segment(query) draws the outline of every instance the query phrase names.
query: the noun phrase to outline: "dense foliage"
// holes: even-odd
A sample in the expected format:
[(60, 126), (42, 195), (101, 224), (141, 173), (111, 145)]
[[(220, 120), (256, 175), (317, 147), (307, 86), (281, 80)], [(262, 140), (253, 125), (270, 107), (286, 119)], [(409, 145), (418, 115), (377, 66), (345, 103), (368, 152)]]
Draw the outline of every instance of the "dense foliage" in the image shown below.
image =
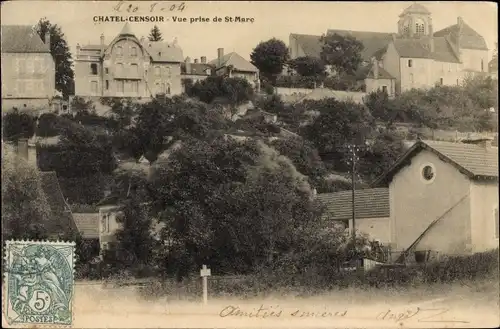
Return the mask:
[(281, 73), (285, 64), (286, 64), (289, 57), (289, 53), (288, 48), (284, 42), (275, 38), (263, 42), (261, 42), (255, 47), (250, 55), (251, 61), (259, 70), (261, 76), (270, 81), (274, 82), (277, 75)]
[(35, 132), (36, 120), (33, 116), (27, 113), (22, 113), (17, 110), (13, 110), (5, 114), (2, 119), (2, 136), (3, 140), (10, 141), (15, 141), (21, 138), (29, 139), (33, 136)]

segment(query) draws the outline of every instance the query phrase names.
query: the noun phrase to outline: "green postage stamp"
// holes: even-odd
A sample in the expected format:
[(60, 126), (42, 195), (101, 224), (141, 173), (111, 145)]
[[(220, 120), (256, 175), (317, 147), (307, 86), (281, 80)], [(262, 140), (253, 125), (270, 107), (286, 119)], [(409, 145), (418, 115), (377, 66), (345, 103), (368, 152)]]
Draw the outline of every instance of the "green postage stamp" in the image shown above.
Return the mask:
[(30, 325), (71, 326), (73, 318), (73, 295), (75, 248), (74, 243), (66, 242), (26, 241), (14, 241), (6, 241), (4, 272), (5, 280), (3, 288), (4, 292), (5, 304), (3, 308), (4, 315), (9, 325)]

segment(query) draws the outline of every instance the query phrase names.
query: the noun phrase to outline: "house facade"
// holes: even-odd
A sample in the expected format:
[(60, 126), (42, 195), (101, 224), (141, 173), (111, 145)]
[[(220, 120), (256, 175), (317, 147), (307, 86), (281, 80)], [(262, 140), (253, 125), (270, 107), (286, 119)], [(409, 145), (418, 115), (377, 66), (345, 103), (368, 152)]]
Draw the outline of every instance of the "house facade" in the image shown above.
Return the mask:
[[(430, 88), (436, 85), (446, 85), (450, 86), (460, 84), (465, 77), (477, 74), (488, 74), (488, 48), (484, 39), (460, 17), (457, 18), (457, 23), (436, 32), (433, 29), (432, 15), (425, 7), (419, 4), (413, 4), (402, 12), (397, 23), (397, 33), (389, 33), (337, 30), (328, 30), (326, 34), (335, 34), (354, 37), (365, 46), (361, 54), (365, 65), (372, 65), (373, 60), (393, 78), (383, 82), (365, 82), (367, 93), (383, 88), (389, 90), (390, 86), (389, 81), (395, 81), (395, 92), (398, 93), (415, 88)], [(322, 46), (319, 36), (290, 34), (290, 55), (292, 59), (303, 56), (320, 57)]]
[(140, 41), (132, 32), (127, 22), (122, 30), (110, 43), (106, 45), (104, 35), (101, 36), (99, 45), (87, 45), (83, 46), (77, 45), (77, 52), (75, 62), (75, 95), (82, 97), (114, 97), (149, 98), (161, 94), (168, 97), (182, 94), (181, 75), (181, 64), (183, 60), (182, 50), (175, 40), (173, 43), (148, 41), (142, 37)]
[(13, 108), (21, 110), (37, 110), (42, 111), (50, 109), (52, 98), (56, 95), (55, 84), (55, 64), (52, 56), (50, 52), (50, 33), (46, 34), (43, 41), (36, 31), (30, 26), (1, 26), (1, 67), (2, 89), (2, 111), (7, 111)]
[(224, 49), (220, 47), (217, 51), (217, 58), (209, 62), (210, 65), (214, 67), (215, 75), (224, 75), (230, 77), (237, 77), (242, 78), (248, 81), (254, 88), (258, 90), (260, 88), (259, 71), (254, 65), (235, 52), (232, 52), (228, 54), (224, 54)]
[(415, 251), (432, 251), (442, 254), (456, 255), (484, 251), (497, 248), (499, 244), (498, 209), (498, 148), (490, 146), (487, 141), (479, 141), (474, 144), (428, 141), (417, 141), (395, 164), (388, 172), (375, 182), (375, 186), (388, 187), (390, 198), (390, 242), (393, 250), (405, 250), (417, 241)]
[(190, 57), (186, 57), (185, 61), (181, 66), (181, 73), (183, 81), (187, 80), (191, 80), (193, 84), (197, 82), (205, 79), (210, 76), (214, 74), (215, 70), (214, 66), (207, 63), (207, 60), (205, 56), (202, 56), (199, 61), (195, 58), (193, 63)]

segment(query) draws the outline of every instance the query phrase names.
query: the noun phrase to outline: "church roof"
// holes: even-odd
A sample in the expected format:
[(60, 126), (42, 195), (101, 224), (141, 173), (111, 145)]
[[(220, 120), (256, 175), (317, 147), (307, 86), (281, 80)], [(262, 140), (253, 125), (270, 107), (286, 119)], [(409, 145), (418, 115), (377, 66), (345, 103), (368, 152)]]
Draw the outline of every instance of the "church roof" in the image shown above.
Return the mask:
[(303, 49), (304, 55), (309, 57), (320, 58), (320, 54), (322, 49), (321, 36), (316, 35), (296, 34), (291, 33), (290, 36), (290, 44), (292, 39), (296, 40), (296, 43)]
[(453, 51), (452, 46), (445, 37), (434, 37), (434, 52), (430, 52), (429, 39), (409, 39), (401, 38), (395, 40), (394, 45), (401, 58), (423, 58), (432, 59), (440, 62), (459, 63), (459, 60)]
[(224, 55), (219, 63), (218, 59), (211, 60), (208, 64), (215, 66), (216, 70), (231, 65), (233, 66), (234, 70), (238, 71), (249, 72), (258, 72), (258, 69), (251, 63), (235, 52), (231, 52), (231, 53)]
[(18, 25), (5, 25), (1, 27), (1, 53), (50, 53), (50, 46), (44, 43), (37, 32), (30, 26)]
[(327, 31), (327, 35), (333, 34), (337, 34), (343, 36), (352, 36), (363, 44), (364, 48), (361, 53), (363, 60), (369, 60), (373, 57), (375, 53), (388, 45), (392, 40), (392, 33), (373, 32), (363, 31), (339, 30), (330, 29)]
[(460, 36), (460, 47), (465, 49), (488, 50), (488, 48), (485, 39), (477, 32), (468, 25), (462, 20), (462, 24), (461, 30), (459, 24), (455, 24), (438, 31), (434, 33), (434, 37), (439, 37), (450, 36), (451, 40), (456, 41), (458, 36)]
[(127, 21), (119, 34), (121, 36), (132, 36), (134, 35), (130, 28), (130, 26), (128, 22)]
[(427, 15), (431, 14), (429, 10), (425, 7), (422, 5), (415, 3), (405, 9), (399, 17), (401, 17), (407, 14), (414, 14), (412, 13), (419, 14), (423, 14)]

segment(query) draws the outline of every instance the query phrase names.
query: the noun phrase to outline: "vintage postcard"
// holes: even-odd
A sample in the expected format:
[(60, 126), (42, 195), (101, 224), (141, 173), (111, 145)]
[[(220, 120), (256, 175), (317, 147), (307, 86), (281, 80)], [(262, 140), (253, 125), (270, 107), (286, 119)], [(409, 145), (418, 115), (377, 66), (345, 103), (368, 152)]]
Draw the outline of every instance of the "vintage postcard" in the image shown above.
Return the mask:
[(500, 326), (498, 174), (498, 8), (493, 2), (185, 1), (18, 1), (1, 3), (2, 215), (2, 327), (22, 328), (460, 328)]

